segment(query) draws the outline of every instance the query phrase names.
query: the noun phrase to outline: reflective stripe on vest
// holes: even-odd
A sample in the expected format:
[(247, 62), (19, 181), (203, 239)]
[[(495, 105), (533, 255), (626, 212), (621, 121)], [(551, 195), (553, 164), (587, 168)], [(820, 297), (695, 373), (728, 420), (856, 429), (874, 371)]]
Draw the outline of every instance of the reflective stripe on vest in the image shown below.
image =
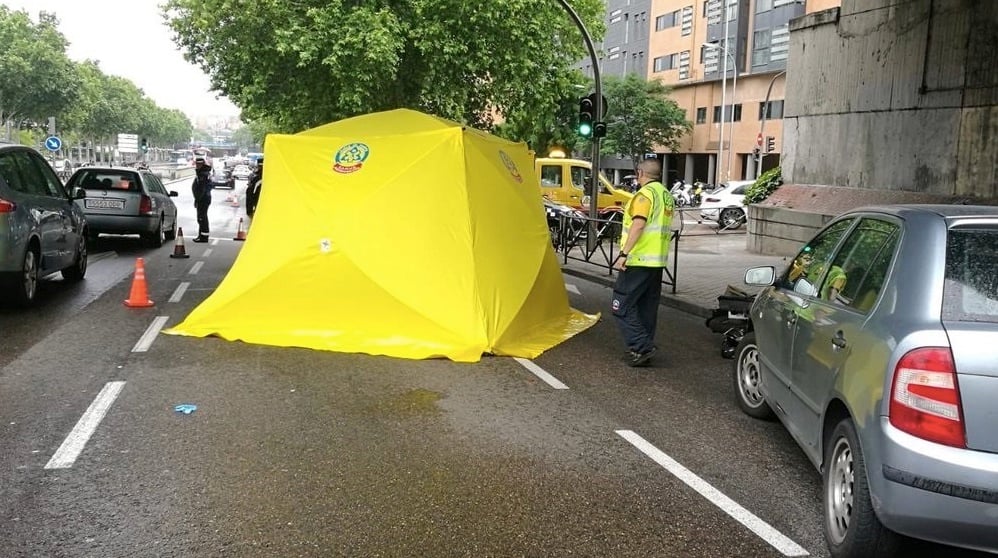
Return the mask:
[[(667, 267), (669, 246), (671, 238), (671, 223), (674, 206), (674, 201), (671, 196), (660, 182), (653, 181), (642, 187), (637, 193), (642, 195), (651, 200), (652, 204), (652, 209), (640, 236), (628, 255), (625, 265), (639, 267)], [(630, 210), (630, 206), (634, 198), (632, 197), (624, 211), (623, 228), (620, 245), (622, 249), (626, 244), (633, 221)]]

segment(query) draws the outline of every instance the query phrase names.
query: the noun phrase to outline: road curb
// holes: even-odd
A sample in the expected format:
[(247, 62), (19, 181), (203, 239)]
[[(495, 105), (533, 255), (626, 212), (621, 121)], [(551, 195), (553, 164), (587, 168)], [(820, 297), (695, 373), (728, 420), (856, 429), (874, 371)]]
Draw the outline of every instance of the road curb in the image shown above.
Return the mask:
[[(705, 318), (711, 317), (712, 309), (703, 306), (699, 304), (682, 299), (672, 294), (663, 291), (660, 305), (671, 307), (690, 314)], [(614, 286), (615, 280), (608, 275), (600, 275), (564, 266), (561, 268), (563, 273), (599, 284), (611, 288)], [(670, 286), (663, 285), (663, 289), (667, 288), (671, 289)]]

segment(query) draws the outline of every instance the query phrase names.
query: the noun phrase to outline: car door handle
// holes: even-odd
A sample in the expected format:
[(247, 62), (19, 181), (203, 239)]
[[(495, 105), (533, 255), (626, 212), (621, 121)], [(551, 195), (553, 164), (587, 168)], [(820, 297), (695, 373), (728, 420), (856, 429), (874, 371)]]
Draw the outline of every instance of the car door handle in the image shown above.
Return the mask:
[(788, 328), (793, 326), (796, 322), (798, 318), (797, 314), (793, 312), (785, 312), (784, 317), (785, 323)]
[(833, 350), (840, 350), (846, 348), (847, 343), (841, 330), (836, 332), (832, 339)]

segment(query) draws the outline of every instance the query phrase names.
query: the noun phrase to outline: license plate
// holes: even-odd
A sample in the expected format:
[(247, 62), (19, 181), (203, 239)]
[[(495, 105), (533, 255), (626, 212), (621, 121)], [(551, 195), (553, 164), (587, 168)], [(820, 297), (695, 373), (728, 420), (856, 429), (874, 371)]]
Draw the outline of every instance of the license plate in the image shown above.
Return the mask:
[(119, 210), (124, 208), (124, 201), (116, 199), (85, 199), (85, 208), (90, 209), (117, 209)]

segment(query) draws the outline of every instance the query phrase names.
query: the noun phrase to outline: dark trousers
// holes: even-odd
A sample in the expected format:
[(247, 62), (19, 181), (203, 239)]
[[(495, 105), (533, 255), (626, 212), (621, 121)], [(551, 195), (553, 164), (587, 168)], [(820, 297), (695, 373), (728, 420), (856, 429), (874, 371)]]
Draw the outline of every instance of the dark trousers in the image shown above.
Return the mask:
[(663, 268), (655, 267), (628, 267), (618, 274), (613, 292), (612, 309), (622, 336), (629, 350), (634, 352), (643, 353), (653, 349), (657, 323), (657, 315), (661, 294), (661, 282), (663, 275)]
[(208, 209), (210, 205), (210, 199), (208, 200), (200, 200), (195, 202), (197, 217), (197, 221), (199, 228), (199, 236), (207, 236), (209, 233)]

